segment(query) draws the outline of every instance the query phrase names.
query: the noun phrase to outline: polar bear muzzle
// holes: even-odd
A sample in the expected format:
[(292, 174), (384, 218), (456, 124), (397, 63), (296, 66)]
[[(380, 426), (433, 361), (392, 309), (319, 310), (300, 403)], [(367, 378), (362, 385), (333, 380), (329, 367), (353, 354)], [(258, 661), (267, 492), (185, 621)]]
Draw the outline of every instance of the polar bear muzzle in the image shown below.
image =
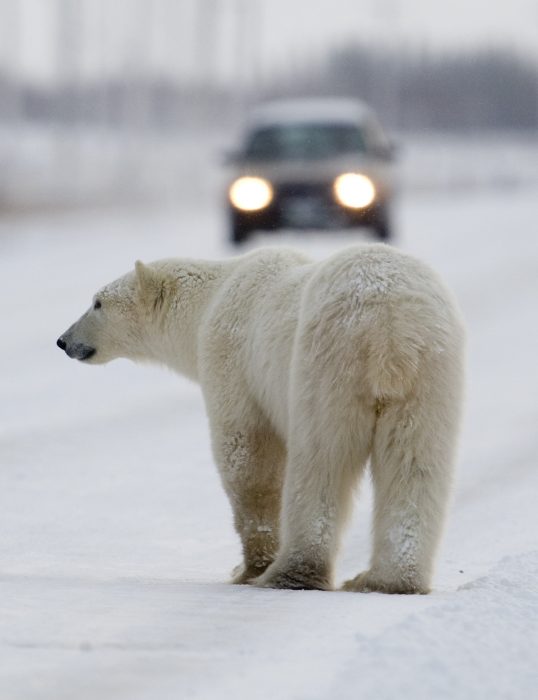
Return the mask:
[(64, 350), (69, 357), (75, 359), (82, 361), (86, 360), (95, 355), (96, 349), (82, 343), (71, 343), (65, 336), (61, 336), (57, 341), (57, 345), (60, 349)]

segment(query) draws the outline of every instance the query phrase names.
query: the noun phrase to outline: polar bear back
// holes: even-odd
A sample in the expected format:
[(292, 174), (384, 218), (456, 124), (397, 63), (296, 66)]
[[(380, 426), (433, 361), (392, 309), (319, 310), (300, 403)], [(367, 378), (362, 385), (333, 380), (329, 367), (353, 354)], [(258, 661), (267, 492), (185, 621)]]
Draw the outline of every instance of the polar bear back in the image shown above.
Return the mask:
[(308, 365), (310, 381), (317, 384), (352, 383), (358, 396), (369, 396), (372, 401), (403, 396), (410, 391), (424, 354), (430, 352), (450, 352), (460, 339), (459, 320), (450, 295), (436, 275), (423, 263), (388, 246), (380, 244), (350, 247), (321, 262), (314, 262), (297, 252), (284, 249), (263, 249), (237, 259), (219, 289), (203, 323), (201, 373), (208, 382), (217, 370), (220, 374), (219, 382), (238, 384), (258, 405), (285, 439), (288, 425), (290, 387), (301, 365)]

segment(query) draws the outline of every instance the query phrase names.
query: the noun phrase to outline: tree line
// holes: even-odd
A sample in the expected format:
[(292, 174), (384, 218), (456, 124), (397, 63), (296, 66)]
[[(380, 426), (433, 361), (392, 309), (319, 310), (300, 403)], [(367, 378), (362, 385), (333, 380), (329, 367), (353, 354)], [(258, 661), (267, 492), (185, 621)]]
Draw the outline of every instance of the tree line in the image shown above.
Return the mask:
[(76, 82), (38, 86), (17, 83), (0, 73), (0, 121), (22, 120), (36, 122), (124, 125), (147, 128), (180, 127), (193, 123), (203, 125), (218, 122), (227, 125), (237, 120), (246, 106), (265, 99), (294, 96), (348, 96), (360, 98), (373, 105), (387, 125), (398, 130), (437, 129), (465, 130), (490, 129), (536, 129), (538, 125), (538, 63), (515, 53), (497, 49), (460, 53), (442, 54), (383, 50), (354, 44), (338, 47), (323, 57), (309, 60), (247, 87), (231, 84), (171, 82), (158, 76), (141, 79), (119, 77), (100, 82)]
[(538, 62), (521, 57), (514, 53), (497, 49), (447, 54), (374, 50), (361, 45), (347, 45), (334, 50), (323, 60), (312, 66), (306, 64), (296, 69), (295, 74), (281, 78), (275, 82), (272, 92), (275, 96), (289, 94), (349, 95), (363, 99), (374, 106), (390, 126), (404, 130), (423, 129), (443, 129), (466, 130), (487, 128), (532, 129), (538, 127)]

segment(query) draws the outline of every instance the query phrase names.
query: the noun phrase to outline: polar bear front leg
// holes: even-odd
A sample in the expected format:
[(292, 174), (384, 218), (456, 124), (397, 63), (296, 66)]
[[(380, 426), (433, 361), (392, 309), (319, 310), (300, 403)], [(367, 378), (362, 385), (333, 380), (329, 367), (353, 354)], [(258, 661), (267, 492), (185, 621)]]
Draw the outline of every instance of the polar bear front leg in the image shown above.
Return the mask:
[(275, 558), (279, 542), (279, 521), (285, 451), (282, 443), (269, 426), (260, 421), (255, 429), (237, 426), (217, 429), (213, 439), (216, 456), (223, 483), (233, 509), (235, 527), (241, 539), (244, 561), (232, 572), (232, 582), (239, 584), (247, 583), (264, 572)]

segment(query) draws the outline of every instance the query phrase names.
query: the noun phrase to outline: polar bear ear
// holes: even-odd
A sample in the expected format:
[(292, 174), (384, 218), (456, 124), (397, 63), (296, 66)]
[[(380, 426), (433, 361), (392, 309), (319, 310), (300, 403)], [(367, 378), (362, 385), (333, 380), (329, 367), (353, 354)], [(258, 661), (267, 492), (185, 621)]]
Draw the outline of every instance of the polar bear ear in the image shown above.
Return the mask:
[(160, 274), (139, 260), (135, 262), (135, 267), (136, 289), (141, 298), (148, 302), (155, 307), (157, 299), (162, 299), (163, 285), (163, 280)]
[(144, 264), (141, 260), (135, 260), (135, 271), (137, 282), (140, 282), (151, 272), (149, 267)]
[(144, 291), (147, 287), (151, 285), (152, 272), (150, 268), (138, 259), (135, 263), (135, 274), (137, 286), (137, 291)]

